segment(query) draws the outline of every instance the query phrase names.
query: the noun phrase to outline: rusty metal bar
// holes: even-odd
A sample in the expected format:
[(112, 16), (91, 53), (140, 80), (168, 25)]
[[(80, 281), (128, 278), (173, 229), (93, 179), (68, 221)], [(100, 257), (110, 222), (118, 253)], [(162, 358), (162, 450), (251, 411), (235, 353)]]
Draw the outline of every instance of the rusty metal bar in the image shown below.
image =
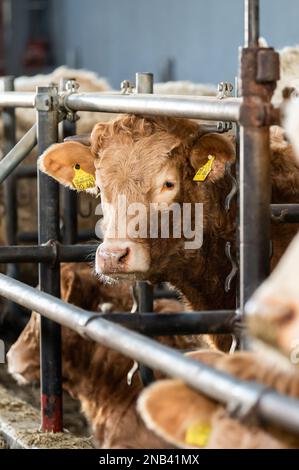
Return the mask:
[(254, 291), (270, 272), (270, 204), (271, 200), (270, 167), (270, 128), (273, 111), (271, 100), (279, 74), (279, 56), (272, 48), (258, 48), (259, 24), (259, 2), (254, 0), (245, 0), (245, 27), (247, 40), (241, 54), (240, 71), (243, 100), (240, 113), (241, 136), (240, 155), (240, 298), (241, 310)]
[(245, 14), (244, 31), (244, 41), (245, 47), (258, 47), (259, 35), (260, 37), (259, 28), (259, 0), (245, 0), (245, 6), (244, 10)]
[[(61, 373), (61, 326), (46, 318), (41, 318), (41, 396), (42, 430), (46, 432), (61, 432), (63, 428), (62, 417), (62, 396)], [(38, 210), (39, 244), (43, 244), (51, 240), (57, 241), (60, 237), (59, 224), (59, 185), (50, 177), (38, 171)], [(58, 141), (58, 92), (56, 87), (37, 87), (37, 114), (38, 136), (38, 154), (42, 154), (50, 145)], [(41, 290), (60, 298), (60, 269), (59, 264), (39, 263), (39, 285)]]
[[(269, 128), (265, 127), (259, 128), (250, 127), (252, 128), (242, 127), (240, 135), (241, 139), (240, 168), (240, 300), (242, 308), (258, 286), (265, 278), (269, 274), (270, 246), (270, 214), (269, 210), (270, 202), (270, 158), (269, 135)], [(254, 198), (252, 193), (254, 190)]]

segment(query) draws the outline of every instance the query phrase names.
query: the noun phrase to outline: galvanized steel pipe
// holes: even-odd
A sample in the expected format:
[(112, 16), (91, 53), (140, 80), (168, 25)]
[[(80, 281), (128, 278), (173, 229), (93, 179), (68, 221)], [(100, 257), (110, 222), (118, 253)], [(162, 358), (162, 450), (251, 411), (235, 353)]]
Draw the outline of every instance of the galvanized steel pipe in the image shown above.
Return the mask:
[(252, 382), (245, 382), (186, 357), (180, 353), (153, 340), (105, 320), (95, 313), (86, 311), (62, 301), (49, 295), (8, 277), (0, 273), (0, 294), (7, 298), (41, 314), (52, 320), (72, 329), (78, 333), (145, 364), (166, 374), (180, 379), (193, 388), (218, 401), (246, 414), (250, 410), (256, 413), (263, 421), (278, 425), (289, 431), (299, 434), (299, 401), (289, 397), (282, 395), (271, 389), (266, 389), (262, 385)]
[(18, 108), (16, 107), (27, 108), (34, 108), (35, 106), (35, 100), (36, 94), (32, 92), (19, 92), (16, 91), (12, 92), (0, 92), (0, 108), (5, 107), (13, 107)]
[(241, 103), (241, 99), (237, 98), (226, 98), (222, 100), (212, 97), (183, 96), (136, 94), (129, 95), (92, 93), (73, 93), (64, 97), (66, 107), (76, 111), (93, 111), (115, 113), (130, 113), (157, 116), (168, 116), (210, 120), (238, 121)]
[(37, 141), (36, 123), (32, 127), (0, 162), (0, 184), (5, 180), (7, 176), (11, 174), (16, 167), (22, 162), (35, 146)]

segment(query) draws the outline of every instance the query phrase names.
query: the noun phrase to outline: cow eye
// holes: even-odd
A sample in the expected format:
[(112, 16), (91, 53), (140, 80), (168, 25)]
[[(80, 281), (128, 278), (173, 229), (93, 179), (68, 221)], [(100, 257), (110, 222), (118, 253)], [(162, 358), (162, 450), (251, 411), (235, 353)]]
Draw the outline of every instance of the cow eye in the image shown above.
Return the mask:
[(174, 188), (175, 184), (174, 183), (170, 181), (167, 181), (163, 183), (163, 189), (169, 190)]

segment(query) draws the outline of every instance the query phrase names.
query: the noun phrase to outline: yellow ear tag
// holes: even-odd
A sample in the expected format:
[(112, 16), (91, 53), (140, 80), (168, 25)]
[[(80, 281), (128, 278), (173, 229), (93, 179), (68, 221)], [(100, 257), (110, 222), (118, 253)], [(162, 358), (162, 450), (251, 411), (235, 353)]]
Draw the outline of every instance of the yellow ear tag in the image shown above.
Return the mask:
[(81, 190), (85, 190), (96, 187), (95, 186), (95, 179), (93, 175), (82, 170), (79, 164), (76, 164), (74, 167), (75, 175), (72, 181), (73, 184), (76, 189), (80, 191)]
[(204, 447), (207, 445), (211, 431), (211, 426), (208, 424), (194, 424), (196, 425), (192, 425), (187, 429), (185, 437), (185, 442), (190, 445), (198, 447)]
[(207, 163), (201, 167), (199, 169), (195, 175), (193, 179), (193, 181), (201, 182), (205, 181), (207, 177), (211, 171), (212, 170), (214, 161), (216, 157), (209, 154)]

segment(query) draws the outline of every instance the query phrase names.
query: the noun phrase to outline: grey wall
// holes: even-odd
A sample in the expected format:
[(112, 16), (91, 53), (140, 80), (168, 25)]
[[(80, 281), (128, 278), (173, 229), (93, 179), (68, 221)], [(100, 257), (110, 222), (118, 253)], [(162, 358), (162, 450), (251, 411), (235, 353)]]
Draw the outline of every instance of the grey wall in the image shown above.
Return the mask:
[[(243, 43), (243, 0), (48, 0), (51, 10), (50, 20), (55, 62), (59, 65), (65, 63), (70, 66), (84, 67), (93, 70), (106, 77), (114, 87), (118, 87), (121, 80), (134, 78), (135, 71), (153, 71), (157, 81), (167, 78), (167, 66), (169, 59), (174, 59), (173, 79), (187, 79), (199, 82), (217, 82), (223, 80), (232, 80), (237, 72), (238, 56), (238, 46)], [(261, 0), (261, 32), (271, 45), (278, 47), (299, 43), (299, 0)], [(13, 8), (14, 34), (8, 56), (11, 71), (15, 73), (21, 68), (18, 57), (28, 33), (24, 19), (24, 0), (12, 0)]]
[[(29, 9), (30, 0), (3, 0), (2, 4), (3, 12), (3, 19), (4, 23), (3, 30), (4, 41), (5, 69), (7, 74), (19, 75), (25, 72), (23, 63), (24, 55), (28, 42), (32, 33), (29, 22), (30, 16)], [(53, 38), (56, 47), (55, 54), (55, 59), (59, 62), (64, 62), (64, 51), (60, 56), (57, 51), (64, 50), (63, 31), (63, 27), (58, 28), (61, 21), (63, 24), (63, 18), (57, 14), (59, 10), (62, 11), (60, 4), (65, 1), (59, 2), (55, 0), (45, 0), (45, 5), (49, 10), (49, 20), (50, 26), (45, 19), (43, 23), (44, 39), (49, 39), (50, 33)], [(33, 69), (30, 73), (41, 72), (46, 72), (49, 67), (45, 66), (42, 71)], [(41, 2), (37, 1), (37, 6)], [(51, 19), (55, 20), (53, 23)], [(33, 0), (30, 1), (34, 4)], [(55, 10), (54, 5), (57, 7)], [(48, 30), (50, 30), (48, 36)]]
[[(107, 76), (114, 86), (118, 86), (120, 81), (125, 78), (132, 78), (136, 71), (154, 71), (157, 80), (162, 80), (169, 59), (175, 59), (174, 73), (176, 79), (188, 79), (196, 81), (218, 81), (222, 79), (229, 79), (234, 75), (237, 65), (237, 49), (242, 37), (242, 0), (232, 0), (224, 2), (217, 0), (126, 0), (63, 0), (64, 10), (68, 15), (65, 21), (65, 40), (64, 47), (65, 59), (69, 65), (74, 65), (93, 69), (102, 75)], [(228, 9), (228, 4), (232, 4), (232, 10)]]
[[(136, 71), (154, 71), (157, 80), (165, 79), (168, 59), (175, 59), (174, 79), (188, 79), (201, 82), (217, 82), (223, 80), (232, 80), (237, 72), (238, 54), (238, 46), (243, 43), (243, 0), (237, 0), (64, 0), (60, 0), (55, 15), (59, 16), (63, 4), (65, 27), (64, 33), (58, 34), (58, 43), (60, 38), (60, 59), (71, 65), (89, 68), (108, 78), (114, 87), (118, 86), (122, 79), (133, 78)], [(271, 45), (278, 47), (299, 43), (299, 0), (261, 0), (261, 32)]]
[(21, 61), (22, 55), (24, 51), (24, 46), (28, 39), (28, 23), (26, 22), (27, 16), (27, 3), (21, 0), (14, 0), (13, 2), (6, 0), (3, 3), (3, 7), (5, 12), (5, 16), (7, 23), (7, 28), (4, 28), (5, 58), (5, 66), (8, 73), (16, 75), (22, 74), (23, 68)]

